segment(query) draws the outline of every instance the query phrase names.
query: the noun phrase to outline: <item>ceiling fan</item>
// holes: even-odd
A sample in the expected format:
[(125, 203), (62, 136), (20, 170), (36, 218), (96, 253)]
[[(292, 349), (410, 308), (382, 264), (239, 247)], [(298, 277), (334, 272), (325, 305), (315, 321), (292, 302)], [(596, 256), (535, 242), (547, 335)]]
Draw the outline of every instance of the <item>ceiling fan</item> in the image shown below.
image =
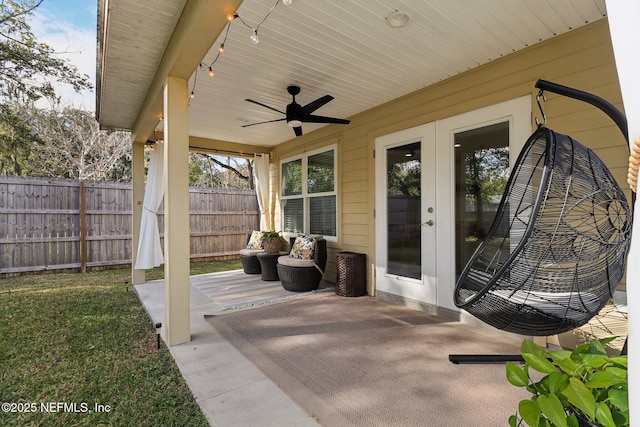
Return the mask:
[(277, 109), (267, 105), (251, 99), (244, 100), (261, 106), (285, 115), (285, 118), (259, 122), (244, 125), (241, 127), (247, 127), (262, 124), (282, 121), (286, 121), (289, 126), (293, 128), (296, 136), (302, 136), (302, 123), (319, 123), (342, 124), (349, 124), (350, 120), (321, 116), (313, 115), (312, 113), (335, 98), (331, 96), (326, 95), (315, 100), (304, 106), (302, 106), (296, 102), (295, 98), (300, 92), (300, 87), (291, 85), (287, 87), (287, 91), (293, 98), (292, 102), (286, 106), (286, 112)]

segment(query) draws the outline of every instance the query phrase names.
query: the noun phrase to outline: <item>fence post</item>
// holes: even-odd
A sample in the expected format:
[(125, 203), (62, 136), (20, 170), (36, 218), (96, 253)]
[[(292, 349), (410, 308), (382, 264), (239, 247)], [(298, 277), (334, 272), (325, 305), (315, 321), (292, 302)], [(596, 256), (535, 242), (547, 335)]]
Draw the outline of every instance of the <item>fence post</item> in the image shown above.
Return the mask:
[(84, 181), (80, 180), (79, 194), (80, 202), (80, 209), (79, 213), (80, 217), (80, 257), (81, 271), (84, 273), (87, 269), (87, 259), (88, 255), (87, 244), (87, 228), (86, 207), (86, 203), (85, 188)]

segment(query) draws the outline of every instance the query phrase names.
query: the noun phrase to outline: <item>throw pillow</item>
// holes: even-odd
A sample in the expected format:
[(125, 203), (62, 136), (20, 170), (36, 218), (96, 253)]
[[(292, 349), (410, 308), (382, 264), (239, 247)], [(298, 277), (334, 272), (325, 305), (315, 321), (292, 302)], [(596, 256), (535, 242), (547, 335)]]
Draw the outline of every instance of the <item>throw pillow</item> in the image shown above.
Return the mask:
[(315, 236), (301, 235), (296, 237), (296, 238), (289, 255), (291, 258), (306, 259), (311, 259), (313, 258), (316, 241), (317, 240)]
[(264, 249), (260, 231), (254, 230), (251, 235), (249, 241), (247, 245), (247, 249)]

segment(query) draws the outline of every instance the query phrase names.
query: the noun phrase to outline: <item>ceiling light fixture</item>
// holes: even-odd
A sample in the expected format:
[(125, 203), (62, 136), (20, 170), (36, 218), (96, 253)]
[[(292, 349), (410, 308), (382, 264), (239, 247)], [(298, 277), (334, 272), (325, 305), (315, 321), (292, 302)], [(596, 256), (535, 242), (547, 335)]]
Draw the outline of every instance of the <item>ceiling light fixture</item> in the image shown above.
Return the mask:
[(408, 25), (410, 20), (410, 16), (407, 12), (401, 11), (396, 10), (385, 18), (388, 25), (394, 28), (400, 28), (404, 27)]
[(298, 127), (302, 126), (302, 122), (299, 120), (294, 119), (287, 122), (287, 124), (288, 126), (293, 128), (294, 127)]
[(282, 0), (283, 4), (286, 6), (290, 6), (292, 4), (292, 0)]

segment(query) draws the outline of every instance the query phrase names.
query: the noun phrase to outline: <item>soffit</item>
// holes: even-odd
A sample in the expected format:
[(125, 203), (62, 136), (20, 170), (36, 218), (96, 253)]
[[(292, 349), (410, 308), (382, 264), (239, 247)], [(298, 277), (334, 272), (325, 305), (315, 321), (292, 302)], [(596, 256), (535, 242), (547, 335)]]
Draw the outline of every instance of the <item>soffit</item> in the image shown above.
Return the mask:
[[(260, 43), (254, 46), (249, 40), (251, 30), (238, 21), (231, 24), (224, 53), (214, 65), (215, 77), (209, 78), (207, 68), (216, 56), (224, 31), (201, 62), (198, 73), (191, 76), (188, 87), (196, 94), (189, 107), (190, 135), (202, 138), (267, 146), (272, 146), (292, 138), (294, 133), (283, 121), (244, 128), (244, 124), (281, 118), (279, 113), (244, 101), (250, 98), (284, 111), (291, 98), (285, 88), (293, 84), (302, 87), (296, 101), (303, 105), (329, 93), (335, 99), (316, 111), (318, 115), (347, 118), (465, 71), (602, 18), (606, 15), (604, 0), (497, 0), (478, 2), (463, 0), (414, 1), (410, 0), (294, 0), (290, 7), (279, 4), (259, 28)], [(121, 10), (111, 12), (105, 59), (100, 120), (103, 127), (130, 127), (136, 115), (185, 2), (180, 0), (145, 2), (133, 0), (109, 0)], [(245, 0), (236, 12), (251, 26), (256, 26), (274, 4), (275, 0)], [(412, 18), (405, 28), (391, 28), (384, 19), (395, 10), (406, 11)], [(325, 125), (306, 124), (302, 126), (305, 134)]]

